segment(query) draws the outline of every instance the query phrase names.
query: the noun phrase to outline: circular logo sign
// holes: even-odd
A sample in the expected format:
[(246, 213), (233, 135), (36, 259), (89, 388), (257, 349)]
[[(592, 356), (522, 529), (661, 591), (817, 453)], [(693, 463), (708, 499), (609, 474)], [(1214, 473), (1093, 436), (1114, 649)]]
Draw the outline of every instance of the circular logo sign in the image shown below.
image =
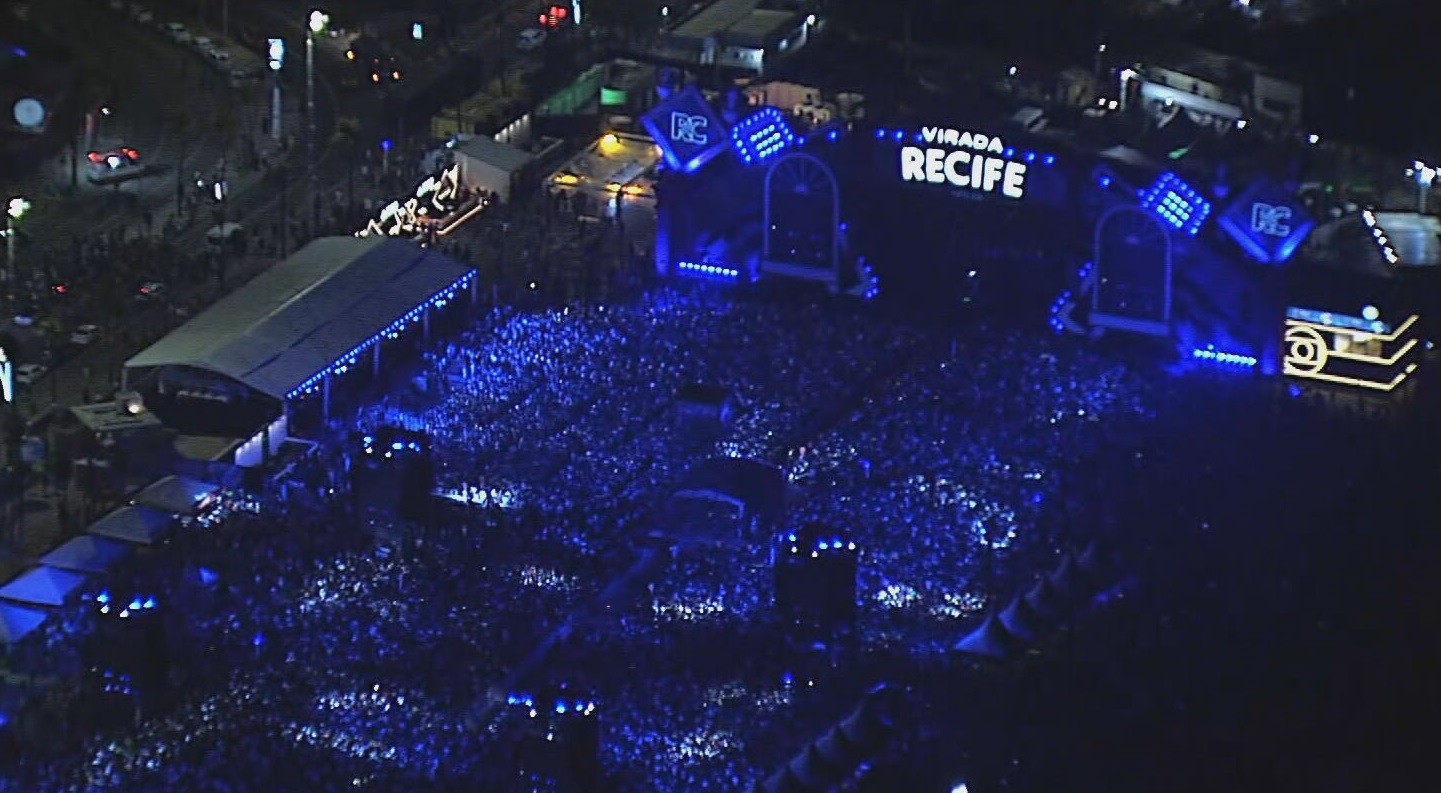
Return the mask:
[(24, 128), (32, 128), (40, 126), (43, 122), (45, 117), (45, 108), (41, 102), (33, 98), (22, 98), (13, 105), (13, 118), (18, 125)]

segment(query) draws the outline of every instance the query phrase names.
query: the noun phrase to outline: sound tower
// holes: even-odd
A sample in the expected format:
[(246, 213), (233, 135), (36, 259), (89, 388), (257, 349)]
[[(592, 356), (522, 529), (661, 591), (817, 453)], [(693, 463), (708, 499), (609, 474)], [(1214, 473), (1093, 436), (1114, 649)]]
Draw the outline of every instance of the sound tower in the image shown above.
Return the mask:
[(354, 455), (351, 472), (353, 492), (358, 513), (373, 511), (417, 522), (429, 521), (434, 481), (434, 469), (428, 433), (386, 426), (367, 433), (357, 433), (354, 438)]
[(600, 764), (600, 725), (595, 703), (587, 700), (562, 698), (539, 701), (531, 695), (511, 695), (506, 701), (523, 721), (514, 748), (514, 759), (517, 776), (531, 784), (541, 784), (560, 793), (592, 791), (600, 787), (602, 772)]
[(854, 542), (818, 524), (812, 524), (782, 536), (775, 555), (776, 605), (783, 617), (800, 627), (818, 630), (825, 633), (853, 625), (856, 615), (856, 581), (860, 551)]

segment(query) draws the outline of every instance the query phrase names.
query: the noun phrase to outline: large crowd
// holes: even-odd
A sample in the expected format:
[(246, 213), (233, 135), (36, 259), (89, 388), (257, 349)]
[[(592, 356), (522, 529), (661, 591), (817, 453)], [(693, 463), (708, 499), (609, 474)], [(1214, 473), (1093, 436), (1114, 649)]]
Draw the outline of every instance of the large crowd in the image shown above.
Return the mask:
[[(348, 446), (323, 446), (267, 493), (260, 508), (187, 533), (133, 576), (159, 599), (170, 669), (164, 698), (136, 694), (138, 709), (119, 730), (74, 729), (84, 740), (51, 739), (49, 752), (30, 753), (14, 790), (446, 789), (504, 777), (511, 733), (505, 688), (567, 687), (597, 702), (603, 764), (621, 790), (738, 790), (769, 772), (848, 709), (865, 681), (835, 672), (837, 658), (796, 652), (771, 607), (771, 536), (723, 546), (663, 544), (634, 589), (608, 586), (635, 562), (669, 489), (688, 468), (715, 456), (747, 457), (783, 465), (790, 478), (790, 527), (819, 521), (861, 548), (854, 669), (919, 655), (936, 662), (986, 607), (1050, 563), (1080, 528), (1074, 506), (1108, 468), (1086, 464), (1152, 415), (1151, 381), (1114, 359), (1053, 337), (997, 332), (969, 339), (875, 316), (862, 306), (665, 289), (629, 301), (540, 311), (497, 310), (425, 356), (422, 393), (397, 394), (358, 411), (355, 430), (402, 426), (430, 434), (440, 508), (432, 525), (391, 533), (366, 532), (343, 474)], [(718, 432), (702, 433), (676, 418), (676, 394), (688, 383), (716, 384), (734, 394), (735, 416)], [(72, 636), (94, 629), (94, 603), (82, 601)]]

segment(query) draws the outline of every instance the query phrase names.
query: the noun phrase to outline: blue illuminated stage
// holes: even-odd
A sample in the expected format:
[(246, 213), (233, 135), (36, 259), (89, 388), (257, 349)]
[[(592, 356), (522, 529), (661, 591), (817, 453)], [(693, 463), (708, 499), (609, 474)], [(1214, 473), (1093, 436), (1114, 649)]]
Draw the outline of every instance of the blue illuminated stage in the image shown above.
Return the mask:
[[(1110, 331), (1164, 339), (1184, 362), (1304, 378), (1304, 368), (1289, 360), (1293, 337), (1286, 312), (1299, 306), (1342, 316), (1361, 311), (1355, 288), (1320, 297), (1298, 297), (1314, 276), (1304, 254), (1321, 219), (1296, 198), (1296, 186), (1260, 173), (1228, 185), (1223, 176), (1166, 167), (1134, 149), (1081, 150), (1067, 138), (1037, 134), (1009, 121), (988, 128), (957, 123), (860, 125), (832, 120), (806, 130), (802, 121), (773, 106), (719, 112), (693, 87), (669, 95), (643, 119), (669, 166), (658, 181), (656, 268), (662, 274), (744, 283), (772, 277), (820, 282), (833, 292), (873, 298), (883, 290), (908, 305), (937, 304), (951, 311), (981, 309), (996, 320), (1032, 316), (1049, 304), (1049, 324), (1058, 332), (1097, 338)], [(1405, 365), (1373, 382), (1362, 376), (1310, 377), (1331, 383), (1393, 388), (1405, 379)], [(1398, 258), (1370, 212), (1362, 214), (1385, 268)], [(1389, 340), (1335, 342), (1385, 347)], [(1373, 353), (1390, 362), (1393, 350)]]

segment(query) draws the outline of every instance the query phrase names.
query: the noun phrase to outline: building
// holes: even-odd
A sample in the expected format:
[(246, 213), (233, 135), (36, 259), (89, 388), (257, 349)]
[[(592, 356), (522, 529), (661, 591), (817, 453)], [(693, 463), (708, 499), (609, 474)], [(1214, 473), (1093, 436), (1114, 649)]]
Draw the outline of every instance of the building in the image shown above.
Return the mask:
[(430, 249), (394, 237), (327, 237), (315, 240), (124, 363), (124, 386), (143, 394), (144, 404), (181, 434), (235, 439), (227, 448), (234, 464), (254, 467), (272, 455), (289, 434), (292, 414), (298, 404), (318, 396), (321, 416), (328, 415), (332, 380), (347, 372), (362, 368), (367, 357), (373, 374), (379, 370), (383, 345), (415, 325), (429, 333), (431, 312), (445, 306), (474, 284), (475, 270)]
[(1166, 115), (1178, 108), (1185, 110), (1195, 122), (1220, 128), (1256, 121), (1294, 128), (1302, 123), (1302, 89), (1299, 84), (1245, 60), (1192, 48), (1174, 48), (1146, 61), (1120, 71), (1120, 88), (1122, 100), (1126, 107), (1135, 107), (1157, 116)]
[(666, 32), (661, 54), (689, 64), (731, 69), (764, 74), (768, 61), (804, 46), (815, 23), (815, 17), (794, 6), (772, 7), (761, 0), (717, 0)]

